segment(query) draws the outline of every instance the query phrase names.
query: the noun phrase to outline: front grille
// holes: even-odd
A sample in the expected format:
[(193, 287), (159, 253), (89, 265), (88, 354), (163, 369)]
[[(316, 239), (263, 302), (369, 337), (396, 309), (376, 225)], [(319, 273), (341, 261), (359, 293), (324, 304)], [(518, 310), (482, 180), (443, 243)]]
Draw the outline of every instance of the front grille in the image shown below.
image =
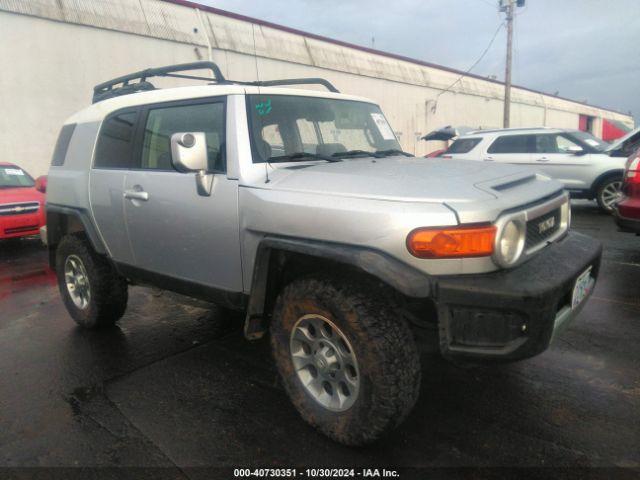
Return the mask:
[(8, 235), (10, 234), (23, 233), (38, 230), (38, 225), (30, 225), (28, 226), (18, 227), (12, 228), (8, 228), (4, 230), (4, 233)]
[(526, 238), (525, 249), (529, 249), (542, 243), (556, 233), (561, 228), (561, 209), (559, 208), (528, 221), (526, 225)]
[(11, 216), (25, 214), (29, 214), (38, 212), (40, 206), (38, 202), (29, 202), (25, 203), (5, 204), (0, 205), (0, 216)]

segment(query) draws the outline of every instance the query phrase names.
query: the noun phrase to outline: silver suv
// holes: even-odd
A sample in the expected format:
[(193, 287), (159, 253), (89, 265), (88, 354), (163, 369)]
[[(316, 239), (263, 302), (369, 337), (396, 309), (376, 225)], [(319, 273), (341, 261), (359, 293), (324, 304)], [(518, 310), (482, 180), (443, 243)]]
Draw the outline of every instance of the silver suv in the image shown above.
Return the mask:
[(514, 129), (480, 130), (467, 133), (457, 138), (442, 156), (448, 158), (505, 163), (527, 166), (562, 182), (573, 198), (596, 199), (601, 210), (610, 213), (620, 197), (620, 192), (626, 159), (631, 152), (628, 143), (639, 140), (633, 134), (625, 137), (625, 141), (608, 144), (586, 132), (572, 130), (549, 128), (512, 128)]
[[(559, 183), (516, 166), (417, 158), (402, 152), (393, 131), (379, 107), (367, 99), (340, 94), (323, 79), (301, 79), (248, 83), (226, 81), (215, 64), (207, 62), (145, 70), (96, 86), (93, 105), (72, 116), (62, 128), (49, 175), (46, 236), (62, 299), (75, 322), (88, 328), (113, 326), (126, 312), (128, 284), (149, 284), (246, 312), (244, 330), (247, 339), (257, 339), (269, 332), (273, 356), (287, 393), (302, 417), (333, 439), (353, 446), (373, 441), (403, 421), (415, 403), (420, 389), (420, 358), (412, 330), (438, 325), (442, 355), (463, 360), (517, 360), (541, 353), (584, 305), (598, 277), (601, 244), (570, 230), (569, 199)], [(156, 90), (146, 79), (155, 76), (189, 76), (178, 72), (208, 67), (214, 72), (209, 85)], [(320, 83), (331, 92), (280, 87), (276, 85)]]

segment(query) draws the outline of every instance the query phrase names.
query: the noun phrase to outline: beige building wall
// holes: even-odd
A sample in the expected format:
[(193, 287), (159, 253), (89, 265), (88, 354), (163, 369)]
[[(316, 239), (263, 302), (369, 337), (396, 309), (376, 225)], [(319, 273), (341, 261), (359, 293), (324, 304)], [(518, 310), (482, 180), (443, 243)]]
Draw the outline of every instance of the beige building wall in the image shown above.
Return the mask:
[[(421, 155), (440, 147), (440, 142), (424, 142), (418, 138), (434, 129), (447, 125), (489, 128), (502, 126), (503, 85), (489, 80), (465, 77), (448, 91), (444, 91), (461, 76), (449, 70), (355, 48), (306, 35), (161, 0), (0, 0), (0, 56), (4, 64), (0, 78), (0, 143), (2, 154), (0, 161), (17, 162), (35, 175), (46, 173), (57, 134), (65, 118), (90, 103), (94, 85), (110, 78), (149, 67), (208, 59), (210, 45), (212, 57), (229, 79), (246, 80), (320, 76), (329, 79), (340, 91), (372, 98), (380, 104), (406, 150)], [(512, 126), (545, 126), (577, 128), (579, 113), (595, 117), (594, 133), (601, 134), (602, 118), (618, 120), (632, 126), (634, 121), (630, 116), (515, 87), (512, 93)]]

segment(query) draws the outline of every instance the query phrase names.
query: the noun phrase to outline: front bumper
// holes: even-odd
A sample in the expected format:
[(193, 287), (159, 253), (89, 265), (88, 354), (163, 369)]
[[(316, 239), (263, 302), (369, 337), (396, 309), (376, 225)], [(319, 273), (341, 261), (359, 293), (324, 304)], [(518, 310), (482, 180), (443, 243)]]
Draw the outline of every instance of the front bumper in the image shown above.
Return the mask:
[[(582, 234), (570, 232), (565, 238), (547, 247), (529, 261), (513, 269), (486, 274), (443, 277), (438, 278), (436, 292), (436, 301), (438, 309), (441, 351), (445, 356), (450, 357), (515, 360), (533, 356), (545, 350), (555, 336), (561, 332), (581, 310), (594, 288), (599, 269), (602, 250), (600, 242)], [(577, 278), (591, 267), (591, 282), (587, 296), (580, 304), (572, 308), (572, 294)]]
[(39, 235), (39, 228), (47, 222), (44, 213), (42, 206), (39, 212), (12, 216), (4, 216), (0, 217), (0, 239), (4, 239), (24, 237), (28, 236)]
[(637, 216), (640, 211), (640, 202), (636, 202), (638, 205), (630, 204), (618, 205), (613, 212), (615, 221), (621, 231), (636, 233), (640, 234), (640, 218), (631, 218), (623, 215), (626, 213), (635, 213)]

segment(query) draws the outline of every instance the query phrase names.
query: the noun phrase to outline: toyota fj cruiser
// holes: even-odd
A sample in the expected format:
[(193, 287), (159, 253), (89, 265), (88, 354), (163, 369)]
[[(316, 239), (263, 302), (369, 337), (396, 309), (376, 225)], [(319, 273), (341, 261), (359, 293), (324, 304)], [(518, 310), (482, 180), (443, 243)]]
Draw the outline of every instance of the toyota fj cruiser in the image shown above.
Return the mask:
[[(251, 340), (269, 333), (274, 360), (290, 399), (305, 420), (335, 440), (353, 445), (371, 442), (403, 421), (417, 400), (420, 384), (420, 359), (412, 331), (430, 321), (438, 326), (441, 352), (445, 357), (469, 360), (517, 360), (539, 354), (582, 308), (597, 278), (601, 254), (600, 243), (570, 230), (570, 207), (562, 184), (518, 166), (420, 158), (404, 153), (380, 108), (367, 99), (341, 94), (325, 79), (298, 79), (261, 82), (230, 82), (211, 61), (139, 71), (94, 87), (94, 104), (71, 117), (62, 128), (49, 173), (46, 239), (64, 303), (76, 323), (89, 328), (114, 325), (126, 312), (128, 284), (148, 284), (246, 311), (244, 333)], [(179, 72), (204, 68), (212, 70), (210, 85), (157, 89), (146, 79), (161, 76), (201, 78)], [(330, 91), (283, 88), (277, 86), (316, 83)]]

